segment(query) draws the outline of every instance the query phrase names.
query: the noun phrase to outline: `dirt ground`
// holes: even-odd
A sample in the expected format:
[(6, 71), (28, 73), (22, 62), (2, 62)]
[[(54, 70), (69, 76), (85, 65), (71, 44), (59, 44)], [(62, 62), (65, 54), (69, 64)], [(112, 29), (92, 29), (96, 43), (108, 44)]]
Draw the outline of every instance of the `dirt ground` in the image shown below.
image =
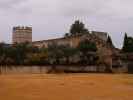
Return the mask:
[(32, 75), (0, 75), (0, 100), (133, 100), (133, 75), (121, 74), (117, 75), (109, 74), (56, 74), (58, 75), (52, 74), (34, 74)]

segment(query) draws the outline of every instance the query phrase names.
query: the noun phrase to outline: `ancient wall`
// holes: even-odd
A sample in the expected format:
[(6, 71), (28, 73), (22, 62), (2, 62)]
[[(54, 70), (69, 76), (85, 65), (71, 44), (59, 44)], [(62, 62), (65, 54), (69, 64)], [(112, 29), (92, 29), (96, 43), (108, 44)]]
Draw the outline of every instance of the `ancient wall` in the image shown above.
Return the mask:
[(80, 36), (77, 36), (75, 37), (61, 38), (56, 39), (52, 39), (48, 40), (38, 41), (32, 42), (33, 45), (39, 47), (39, 48), (42, 47), (46, 47), (47, 49), (48, 45), (52, 45), (50, 44), (64, 45), (71, 45), (69, 46), (74, 47), (78, 46), (79, 42), (80, 42), (81, 38)]
[(107, 43), (106, 45), (107, 35), (107, 33), (103, 32), (97, 32), (93, 31), (93, 33), (85, 35), (75, 36), (74, 36), (63, 38), (52, 39), (40, 41), (36, 41), (32, 43), (33, 45), (39, 47), (43, 47), (43, 46), (47, 48), (48, 46), (49, 45), (54, 43), (58, 45), (67, 45), (68, 44), (73, 47), (77, 47), (80, 41), (87, 39), (91, 41), (95, 42), (98, 48), (105, 47), (106, 47)]

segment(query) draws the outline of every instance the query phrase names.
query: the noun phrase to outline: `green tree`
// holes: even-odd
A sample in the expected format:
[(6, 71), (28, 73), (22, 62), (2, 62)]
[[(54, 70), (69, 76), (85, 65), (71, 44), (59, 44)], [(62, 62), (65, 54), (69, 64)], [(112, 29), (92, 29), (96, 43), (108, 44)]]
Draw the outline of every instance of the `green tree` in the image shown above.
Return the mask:
[(4, 50), (4, 46), (5, 44), (4, 43), (0, 43), (0, 57), (1, 59), (4, 51), (3, 48)]
[(69, 45), (61, 45), (60, 47), (63, 53), (63, 58), (67, 59), (66, 60), (65, 63), (68, 64), (70, 64), (70, 58), (74, 56), (76, 53), (77, 55), (77, 51), (78, 52), (76, 48), (74, 48)]
[(60, 64), (60, 60), (63, 56), (63, 51), (61, 50), (61, 46), (59, 46), (55, 43), (52, 43), (52, 44), (48, 46), (48, 54), (49, 60), (51, 64)]
[(7, 44), (1, 43), (0, 46), (0, 64), (11, 65), (9, 64), (14, 64), (14, 60), (13, 57), (17, 55), (14, 55), (14, 50), (12, 46)]
[(107, 44), (112, 47), (113, 45), (112, 40), (110, 36), (108, 36), (107, 40)]
[(5, 59), (5, 43), (0, 43), (0, 64), (4, 64), (3, 63)]
[(86, 29), (84, 24), (78, 20), (77, 19), (74, 23), (74, 24), (71, 25), (70, 32), (71, 34), (69, 35), (73, 36), (80, 35), (84, 34), (89, 33), (88, 30), (89, 29)]
[(78, 47), (79, 50), (81, 55), (80, 54), (81, 59), (81, 63), (89, 64), (87, 63), (91, 64), (94, 63), (94, 59), (96, 58), (96, 54), (97, 48), (95, 43), (88, 40), (83, 40), (85, 41), (81, 41)]
[(126, 33), (125, 34), (123, 46), (123, 49), (121, 49), (125, 52), (133, 52), (133, 38), (132, 37), (128, 37)]
[(123, 51), (126, 51), (127, 47), (128, 43), (127, 45), (128, 41), (127, 42), (128, 38), (127, 33), (125, 33), (123, 45)]
[(23, 44), (18, 44), (14, 45), (13, 50), (14, 48), (14, 54), (15, 56), (13, 58), (15, 61), (17, 65), (22, 65), (27, 63), (27, 57), (30, 53), (34, 53), (37, 52), (37, 48), (33, 47), (31, 47), (33, 46), (28, 43), (21, 43)]

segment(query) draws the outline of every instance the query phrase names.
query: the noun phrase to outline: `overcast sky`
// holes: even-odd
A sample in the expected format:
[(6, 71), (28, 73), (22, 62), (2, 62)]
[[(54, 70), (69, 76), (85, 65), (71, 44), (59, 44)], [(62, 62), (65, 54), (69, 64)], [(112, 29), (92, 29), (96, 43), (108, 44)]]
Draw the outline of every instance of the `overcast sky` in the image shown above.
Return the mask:
[(40, 40), (58, 37), (60, 37), (69, 30), (70, 26), (74, 21), (78, 19), (84, 22), (87, 28), (91, 30), (102, 31), (108, 32), (111, 36), (115, 45), (118, 47), (121, 47), (123, 40), (124, 33), (127, 32), (129, 36), (133, 36), (133, 0), (0, 0), (0, 42), (2, 41), (4, 42), (11, 43), (12, 39), (12, 27), (15, 26), (21, 25), (28, 26), (32, 26), (33, 28), (33, 40)]

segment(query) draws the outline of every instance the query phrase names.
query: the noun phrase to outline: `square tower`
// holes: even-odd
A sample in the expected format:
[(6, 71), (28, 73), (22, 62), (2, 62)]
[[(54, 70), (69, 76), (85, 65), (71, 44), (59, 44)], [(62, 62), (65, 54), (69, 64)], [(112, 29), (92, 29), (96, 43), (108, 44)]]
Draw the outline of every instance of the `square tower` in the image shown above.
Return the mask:
[(14, 43), (12, 44), (19, 43), (17, 44), (22, 43), (28, 42), (31, 43), (32, 41), (32, 27), (13, 27), (12, 43)]

